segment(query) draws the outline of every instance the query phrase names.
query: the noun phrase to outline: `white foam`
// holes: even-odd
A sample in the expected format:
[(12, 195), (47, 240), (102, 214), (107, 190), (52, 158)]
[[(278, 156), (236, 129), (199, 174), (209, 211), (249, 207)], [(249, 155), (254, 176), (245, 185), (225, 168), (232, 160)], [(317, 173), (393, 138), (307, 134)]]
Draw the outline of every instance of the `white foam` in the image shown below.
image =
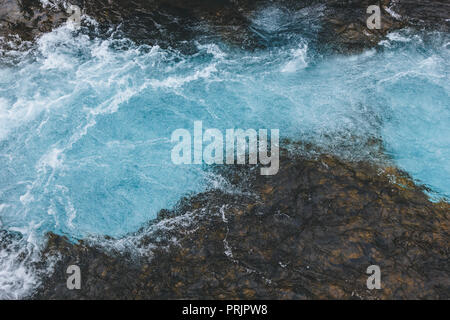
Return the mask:
[(57, 148), (53, 148), (42, 157), (39, 162), (38, 167), (38, 171), (48, 166), (49, 167), (53, 169), (56, 169), (62, 166), (63, 162), (63, 153), (62, 155), (63, 150)]
[(395, 6), (396, 2), (396, 0), (393, 0), (390, 7), (385, 7), (386, 12), (387, 12), (394, 18), (398, 20), (399, 20), (403, 17), (402, 16), (394, 11), (393, 8)]
[(75, 227), (73, 223), (73, 221), (76, 217), (77, 216), (77, 212), (71, 201), (69, 200), (67, 205), (66, 207), (66, 211), (68, 216), (67, 221), (67, 225), (70, 227), (68, 228), (74, 229)]
[[(36, 270), (33, 266), (33, 262), (36, 262), (40, 260), (39, 250), (35, 242), (30, 242), (35, 239), (30, 236), (27, 238), (22, 238), (2, 239), (2, 244), (7, 246), (3, 249), (0, 249), (0, 299), (19, 299), (26, 296), (40, 283), (36, 273)], [(30, 231), (27, 228), (20, 230), (25, 233)]]
[(189, 75), (184, 77), (176, 76), (171, 76), (163, 80), (150, 80), (149, 83), (153, 88), (178, 88), (190, 82), (196, 81), (196, 80), (209, 78), (214, 72), (217, 72), (216, 65), (212, 64), (200, 70), (195, 71), (194, 74)]
[(307, 67), (308, 66), (307, 59), (307, 51), (308, 47), (306, 44), (302, 44), (296, 49), (292, 49), (291, 51), (292, 59), (288, 62), (281, 68), (281, 72), (286, 73), (291, 73), (296, 72)]

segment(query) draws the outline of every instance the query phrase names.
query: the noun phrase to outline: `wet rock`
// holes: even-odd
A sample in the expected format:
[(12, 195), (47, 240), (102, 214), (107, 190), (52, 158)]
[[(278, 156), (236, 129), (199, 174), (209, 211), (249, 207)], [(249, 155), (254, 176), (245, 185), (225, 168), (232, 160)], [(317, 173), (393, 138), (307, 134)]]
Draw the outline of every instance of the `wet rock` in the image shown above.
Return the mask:
[[(329, 155), (322, 155), (314, 159), (285, 153), (282, 158), (279, 174), (269, 177), (255, 175), (244, 166), (222, 172), (242, 190), (252, 191), (227, 193), (216, 190), (197, 195), (183, 201), (173, 210), (164, 210), (159, 219), (137, 233), (126, 238), (140, 254), (125, 254), (126, 250), (105, 249), (87, 241), (74, 244), (59, 236), (50, 234), (45, 256), (62, 255), (56, 271), (46, 279), (34, 298), (45, 299), (187, 299), (398, 299), (450, 299), (449, 235), (450, 227), (450, 205), (446, 202), (434, 203), (429, 201), (422, 187), (415, 185), (407, 175), (392, 167), (384, 167), (365, 162), (348, 162)], [(82, 289), (71, 291), (65, 288), (66, 277), (65, 270), (69, 264), (78, 264), (82, 270)], [(368, 290), (366, 268), (371, 265), (379, 265), (382, 273), (382, 290)]]
[(450, 22), (449, 18), (450, 14), (450, 4), (448, 1), (438, 0), (427, 0), (423, 1), (405, 0), (391, 1), (389, 9), (393, 11), (394, 15), (398, 16), (398, 19), (407, 21), (408, 24), (412, 26), (416, 25), (417, 26), (429, 28), (445, 32), (449, 32), (450, 28)]
[[(378, 1), (362, 0), (358, 1), (350, 0), (346, 1), (338, 0), (327, 1), (327, 6), (324, 13), (323, 25), (320, 34), (320, 41), (326, 43), (334, 49), (340, 52), (355, 52), (360, 51), (365, 48), (369, 48), (374, 46), (389, 32), (406, 26), (405, 22), (396, 19), (389, 14), (386, 10), (390, 3), (389, 0)], [(381, 10), (381, 29), (369, 29), (367, 26), (367, 18), (371, 15), (367, 13), (367, 8), (371, 5), (379, 5)]]
[(0, 0), (0, 37), (11, 38), (18, 35), (22, 40), (29, 41), (34, 40), (35, 38), (43, 33), (48, 32), (65, 22), (68, 16), (69, 16), (62, 5), (56, 5), (52, 7), (48, 7), (44, 8), (39, 0)]
[[(408, 0), (383, 0), (374, 2), (369, 0), (312, 0), (304, 1), (282, 0), (271, 1), (227, 0), (197, 0), (193, 1), (167, 0), (136, 0), (131, 2), (122, 0), (73, 0), (69, 2), (79, 6), (83, 12), (97, 21), (97, 25), (83, 24), (86, 30), (96, 36), (113, 37), (126, 37), (140, 44), (158, 45), (162, 47), (176, 47), (187, 53), (196, 50), (190, 40), (200, 39), (220, 40), (232, 45), (246, 49), (261, 48), (275, 43), (272, 38), (268, 39), (253, 25), (251, 19), (255, 12), (267, 6), (284, 8), (296, 18), (295, 12), (310, 7), (321, 7), (321, 13), (315, 22), (320, 30), (318, 36), (319, 43), (339, 52), (355, 52), (375, 45), (389, 32), (407, 26), (448, 31), (448, 20), (449, 4), (443, 1), (430, 0), (426, 1)], [(0, 0), (0, 19), (1, 27), (0, 36), (5, 37), (19, 36), (23, 40), (32, 40), (43, 33), (49, 31), (65, 22), (69, 16), (66, 12), (68, 1), (55, 1), (54, 5), (43, 7), (39, 0)], [(366, 12), (368, 5), (379, 4), (382, 12), (381, 30), (369, 30), (366, 25), (366, 21), (369, 16)], [(307, 16), (299, 15), (297, 19), (307, 19)]]
[[(326, 1), (327, 5), (324, 13), (323, 26), (320, 35), (320, 41), (329, 45), (335, 50), (346, 53), (351, 52), (358, 52), (365, 48), (369, 48), (374, 46), (390, 32), (406, 27), (417, 29), (428, 28), (426, 29), (448, 32), (450, 24), (448, 20), (448, 16), (450, 11), (450, 6), (447, 2), (435, 0), (424, 1), (406, 0), (382, 0), (378, 1), (364, 0), (332, 0)], [(381, 29), (371, 29), (367, 28), (367, 19), (370, 15), (366, 11), (370, 5), (379, 5), (381, 12)]]

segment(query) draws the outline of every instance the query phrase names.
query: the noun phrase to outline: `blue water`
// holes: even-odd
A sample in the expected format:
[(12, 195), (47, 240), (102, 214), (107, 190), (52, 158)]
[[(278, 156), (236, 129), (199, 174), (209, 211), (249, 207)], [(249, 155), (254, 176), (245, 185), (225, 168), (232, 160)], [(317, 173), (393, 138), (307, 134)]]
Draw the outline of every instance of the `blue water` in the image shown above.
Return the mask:
[[(197, 43), (199, 52), (189, 57), (174, 50), (131, 45), (125, 50), (114, 49), (118, 40), (94, 40), (63, 27), (40, 38), (37, 49), (21, 55), (17, 65), (2, 64), (0, 70), (0, 228), (22, 233), (30, 241), (38, 241), (46, 231), (51, 231), (77, 238), (93, 235), (120, 236), (133, 231), (155, 217), (159, 210), (173, 206), (182, 196), (214, 186), (215, 177), (202, 166), (177, 166), (171, 163), (171, 133), (180, 127), (193, 131), (193, 121), (202, 120), (205, 128), (279, 129), (282, 137), (311, 141), (333, 153), (350, 158), (372, 158), (364, 142), (372, 138), (381, 138), (388, 154), (419, 183), (427, 185), (435, 198), (450, 196), (450, 44), (448, 36), (436, 33), (426, 38), (404, 31), (392, 34), (376, 49), (352, 56), (322, 56), (306, 38), (297, 37), (280, 46), (252, 52), (238, 50), (221, 43)], [(0, 279), (2, 285), (11, 274), (6, 272)], [(10, 261), (4, 271), (13, 268)]]

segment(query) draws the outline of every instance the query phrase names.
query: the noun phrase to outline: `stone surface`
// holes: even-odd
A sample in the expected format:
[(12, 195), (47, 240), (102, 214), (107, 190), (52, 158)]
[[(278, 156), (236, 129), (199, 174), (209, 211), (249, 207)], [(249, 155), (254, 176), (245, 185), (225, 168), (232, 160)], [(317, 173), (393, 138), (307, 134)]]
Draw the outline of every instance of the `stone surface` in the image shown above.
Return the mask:
[[(375, 2), (368, 0), (307, 0), (303, 1), (283, 0), (270, 1), (230, 0), (196, 0), (192, 1), (170, 0), (137, 0), (133, 1), (115, 0), (72, 0), (71, 3), (80, 6), (83, 12), (96, 20), (99, 25), (87, 27), (93, 35), (110, 36), (116, 30), (115, 36), (125, 36), (137, 42), (166, 47), (177, 47), (189, 53), (194, 49), (185, 42), (198, 37), (216, 37), (232, 45), (246, 49), (253, 49), (271, 44), (252, 25), (250, 20), (256, 9), (271, 6), (280, 6), (294, 12), (310, 6), (323, 6), (323, 11), (317, 23), (320, 30), (318, 37), (319, 42), (338, 52), (355, 52), (375, 45), (389, 32), (406, 26), (448, 31), (449, 23), (448, 18), (450, 10), (448, 2), (433, 0), (424, 1), (412, 0), (384, 0), (378, 1), (382, 11), (382, 28), (378, 30), (369, 30), (366, 25), (366, 19), (370, 16), (366, 12), (367, 7)], [(68, 16), (65, 10), (67, 1), (55, 1), (56, 5), (43, 7), (39, 0), (0, 0), (0, 36), (5, 37), (19, 36), (23, 40), (32, 40), (43, 33), (49, 31), (65, 22)]]
[(43, 33), (51, 31), (54, 28), (64, 23), (69, 15), (65, 11), (62, 5), (54, 7), (43, 8), (39, 0), (0, 0), (0, 36), (2, 37), (19, 36), (22, 40), (29, 41), (34, 40), (35, 38)]
[[(255, 171), (247, 167), (235, 168), (223, 174), (243, 192), (227, 193), (212, 191), (184, 199), (174, 211), (163, 210), (158, 221), (144, 228), (134, 235), (115, 243), (131, 243), (141, 254), (111, 249), (105, 250), (87, 242), (74, 244), (59, 236), (50, 234), (45, 256), (61, 255), (54, 274), (46, 279), (34, 298), (51, 299), (281, 299), (450, 299), (450, 266), (449, 262), (450, 224), (450, 206), (447, 202), (431, 203), (422, 189), (414, 184), (407, 175), (392, 167), (381, 167), (365, 162), (349, 163), (325, 154), (315, 159), (307, 159), (300, 156), (285, 155), (282, 159), (280, 173), (271, 177), (255, 176)], [(66, 267), (71, 264), (80, 265), (82, 272), (82, 289), (73, 291), (66, 290)], [(382, 273), (382, 290), (368, 290), (366, 268), (371, 265), (379, 265)]]

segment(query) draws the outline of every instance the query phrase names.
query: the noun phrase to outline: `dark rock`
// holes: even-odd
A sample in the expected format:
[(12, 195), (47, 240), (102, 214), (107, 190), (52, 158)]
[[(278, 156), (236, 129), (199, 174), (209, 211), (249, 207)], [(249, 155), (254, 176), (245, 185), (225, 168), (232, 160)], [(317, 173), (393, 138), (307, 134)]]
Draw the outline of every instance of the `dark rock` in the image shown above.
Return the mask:
[[(54, 274), (48, 277), (33, 298), (48, 299), (299, 299), (450, 299), (449, 235), (450, 227), (450, 207), (447, 202), (431, 203), (421, 187), (415, 185), (407, 175), (392, 167), (382, 167), (365, 162), (347, 162), (326, 154), (314, 159), (285, 154), (282, 158), (279, 174), (269, 177), (246, 175), (244, 166), (226, 172), (243, 189), (253, 190), (253, 195), (212, 191), (197, 195), (180, 203), (173, 211), (164, 211), (161, 218), (128, 238), (144, 255), (125, 255), (119, 251), (102, 249), (86, 242), (74, 243), (51, 233), (45, 256), (63, 255)], [(67, 265), (77, 263), (82, 269), (82, 290), (69, 291), (65, 287)], [(382, 274), (382, 289), (370, 291), (366, 288), (367, 267), (374, 264), (380, 266)]]
[[(450, 6), (448, 2), (432, 0), (426, 1), (404, 0), (380, 0), (376, 1), (366, 0), (329, 0), (324, 14), (323, 27), (320, 34), (320, 42), (329, 44), (336, 50), (342, 52), (349, 52), (360, 51), (365, 48), (373, 47), (390, 32), (405, 27), (409, 27), (420, 29), (425, 27), (429, 29), (448, 32), (449, 28), (449, 22), (447, 19), (450, 12)], [(381, 12), (381, 29), (375, 29), (371, 30), (367, 28), (366, 21), (370, 15), (365, 12), (370, 5), (379, 5)]]
[(406, 0), (397, 1), (391, 1), (391, 7), (400, 17), (400, 19), (406, 20), (409, 25), (414, 25), (439, 30), (445, 32), (449, 32), (450, 28), (450, 22), (449, 18), (450, 14), (450, 2), (441, 0), (426, 0), (422, 1)]
[(60, 5), (53, 7), (43, 8), (41, 2), (38, 0), (0, 0), (0, 37), (10, 38), (18, 35), (22, 40), (29, 41), (34, 40), (35, 38), (43, 33), (48, 32), (65, 22), (69, 15), (65, 11), (62, 5)]
[[(323, 26), (320, 33), (320, 41), (328, 44), (336, 50), (340, 52), (346, 52), (361, 51), (362, 49), (375, 46), (387, 33), (405, 26), (405, 23), (396, 20), (384, 10), (388, 6), (390, 1), (372, 1), (368, 0), (352, 1), (332, 0), (327, 2), (327, 6), (324, 13)], [(381, 24), (381, 29), (368, 29), (366, 20), (370, 16), (365, 12), (370, 5), (379, 5), (381, 10), (382, 23)]]
[[(303, 1), (285, 0), (270, 1), (266, 0), (251, 1), (247, 0), (196, 0), (192, 1), (170, 0), (137, 0), (133, 1), (115, 0), (73, 0), (69, 2), (78, 5), (84, 13), (95, 19), (99, 23), (95, 27), (91, 25), (84, 26), (94, 35), (107, 36), (126, 37), (138, 43), (179, 48), (188, 53), (195, 49), (189, 40), (201, 38), (220, 39), (232, 45), (247, 49), (263, 47), (274, 43), (273, 39), (268, 39), (252, 25), (251, 18), (255, 11), (266, 6), (280, 6), (293, 14), (297, 11), (308, 7), (322, 5), (323, 10), (315, 23), (319, 27), (318, 42), (340, 52), (352, 52), (376, 45), (388, 32), (407, 26), (448, 31), (449, 4), (443, 1), (431, 0), (426, 1), (408, 0), (380, 0), (375, 2), (368, 0), (307, 0)], [(1, 27), (0, 36), (5, 37), (19, 36), (23, 40), (32, 40), (43, 33), (49, 31), (65, 22), (69, 16), (66, 11), (67, 2), (58, 1), (54, 6), (43, 7), (39, 0), (0, 0), (0, 21)], [(379, 4), (382, 11), (382, 28), (378, 30), (369, 30), (366, 25), (367, 14), (366, 10), (368, 5)]]

